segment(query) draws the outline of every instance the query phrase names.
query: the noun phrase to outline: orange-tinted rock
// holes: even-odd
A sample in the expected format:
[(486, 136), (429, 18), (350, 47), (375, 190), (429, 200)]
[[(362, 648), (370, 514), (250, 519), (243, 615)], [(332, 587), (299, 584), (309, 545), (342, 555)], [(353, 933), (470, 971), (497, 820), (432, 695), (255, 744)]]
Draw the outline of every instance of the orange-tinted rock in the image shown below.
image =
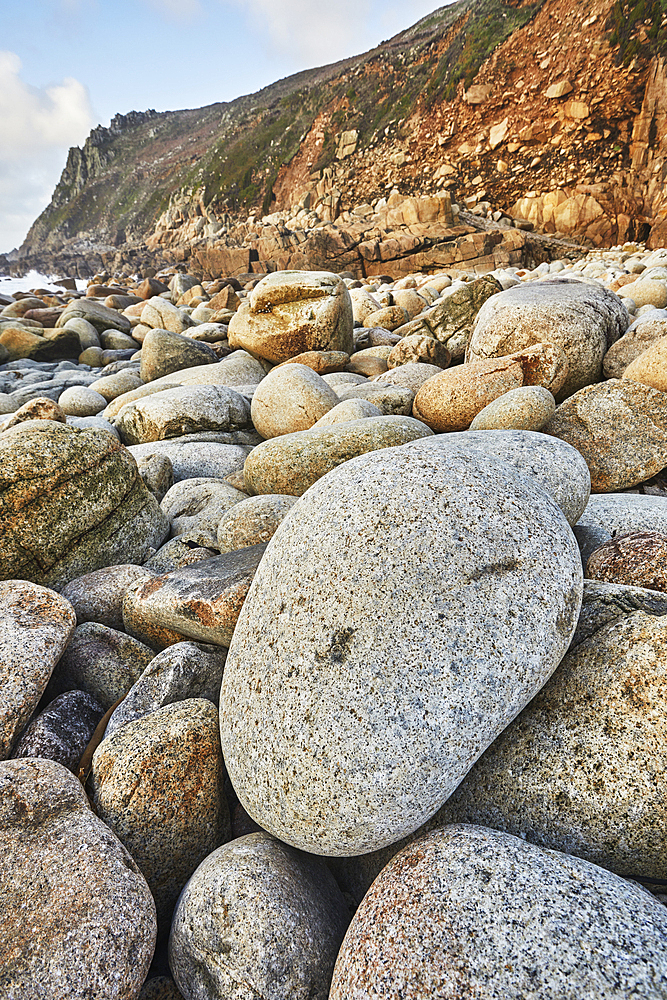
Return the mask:
[(587, 562), (587, 577), (601, 582), (622, 584), (662, 592), (667, 592), (667, 535), (657, 532), (635, 532), (614, 537), (592, 553)]

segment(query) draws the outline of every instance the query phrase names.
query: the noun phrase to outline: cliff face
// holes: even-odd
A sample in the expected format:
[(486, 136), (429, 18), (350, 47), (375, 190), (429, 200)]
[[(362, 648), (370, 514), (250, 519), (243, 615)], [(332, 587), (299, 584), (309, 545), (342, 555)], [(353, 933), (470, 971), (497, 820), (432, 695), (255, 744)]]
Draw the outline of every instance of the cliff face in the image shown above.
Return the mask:
[(254, 95), (196, 110), (116, 116), (109, 129), (95, 128), (82, 149), (72, 149), (52, 201), (33, 226), (21, 250), (22, 258), (146, 245), (155, 254), (233, 244), (238, 220), (283, 211), (307, 228), (319, 222), (330, 223), (356, 207), (379, 200), (395, 188), (404, 195), (450, 193), (467, 206), (484, 201), (531, 222), (539, 229), (604, 246), (632, 238), (664, 243), (667, 236), (667, 79), (665, 65), (667, 15), (660, 0), (592, 0), (585, 6), (565, 0), (457, 0), (367, 54), (283, 80)]

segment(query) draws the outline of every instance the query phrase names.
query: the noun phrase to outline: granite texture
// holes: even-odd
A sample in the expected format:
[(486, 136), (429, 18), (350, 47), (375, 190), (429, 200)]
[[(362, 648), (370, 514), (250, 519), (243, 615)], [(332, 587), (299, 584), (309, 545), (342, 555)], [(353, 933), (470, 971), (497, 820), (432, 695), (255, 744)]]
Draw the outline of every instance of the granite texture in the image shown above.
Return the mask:
[(361, 454), (391, 447), (431, 435), (430, 429), (420, 421), (408, 417), (392, 416), (372, 417), (282, 436), (265, 442), (253, 450), (244, 464), (244, 476), (247, 487), (254, 494), (278, 494), (300, 496), (317, 481), (338, 466)]
[(252, 422), (264, 439), (308, 429), (339, 402), (338, 396), (317, 373), (309, 367), (299, 364), (284, 364), (272, 370), (259, 385), (254, 393), (251, 406)]
[(402, 385), (386, 385), (365, 379), (362, 383), (337, 383), (332, 386), (341, 402), (354, 399), (365, 400), (374, 404), (384, 415), (411, 416), (415, 394), (410, 388)]
[[(576, 542), (560, 509), (536, 483), (490, 457), (452, 452), (445, 463), (436, 451), (393, 448), (356, 458), (317, 483), (299, 502), (271, 540), (249, 592), (231, 644), (221, 690), (221, 731), (226, 767), (241, 804), (260, 825), (286, 842), (321, 855), (359, 855), (392, 843), (411, 832), (433, 815), (479, 756), (548, 679), (569, 646), (581, 605), (582, 569)], [(317, 548), (302, 541), (317, 536)]]
[(105, 738), (94, 753), (92, 773), (92, 799), (97, 813), (128, 850), (145, 877), (156, 903), (159, 930), (163, 934), (168, 932), (173, 907), (186, 881), (204, 858), (230, 837), (228, 805), (223, 791), (223, 764), (218, 731), (218, 714), (214, 705), (203, 699), (189, 699), (162, 707), (140, 719), (128, 723)]
[(189, 1000), (208, 998), (246, 1000), (327, 1000), (332, 970), (349, 918), (345, 903), (331, 875), (321, 861), (294, 850), (263, 832), (240, 838), (218, 849), (199, 866), (182, 894), (175, 913), (170, 940), (170, 966), (177, 985)]
[(275, 494), (266, 494), (250, 497), (243, 500), (225, 513), (218, 524), (217, 535), (217, 546), (221, 553), (234, 551), (245, 547), (268, 542), (275, 532), (279, 525), (298, 500), (294, 496)]
[(75, 611), (78, 625), (88, 622), (96, 622), (117, 630), (122, 630), (122, 603), (125, 592), (134, 583), (140, 580), (149, 578), (153, 575), (149, 570), (134, 564), (121, 564), (114, 566), (105, 567), (71, 581), (60, 592), (72, 605)]
[(258, 544), (206, 560), (151, 579), (132, 588), (126, 594), (123, 607), (123, 616), (126, 629), (134, 636), (146, 636), (146, 641), (157, 639), (161, 630), (186, 638), (225, 647), (229, 646), (239, 614), (256, 570), (266, 548), (266, 544)]
[(472, 998), (484, 1000), (624, 1000), (630, 996), (663, 1000), (667, 978), (667, 909), (641, 888), (580, 859), (537, 848), (514, 837), (482, 828), (459, 825), (437, 830), (402, 851), (381, 873), (352, 920), (335, 967), (329, 1000), (420, 1000), (428, 998)]
[(196, 477), (222, 478), (242, 468), (249, 449), (240, 445), (226, 443), (173, 440), (167, 441), (151, 442), (129, 446), (127, 450), (137, 460), (151, 454), (166, 455), (172, 463), (175, 482)]
[(156, 655), (110, 718), (106, 730), (106, 737), (122, 726), (151, 713), (166, 705), (195, 698), (208, 700), (217, 704), (227, 651), (221, 647), (189, 642), (181, 642), (169, 647)]
[(150, 454), (136, 459), (140, 475), (143, 482), (159, 503), (174, 484), (174, 475), (172, 462), (166, 455)]
[(540, 386), (524, 386), (509, 391), (488, 405), (474, 417), (469, 430), (513, 429), (541, 431), (555, 413), (555, 399), (549, 390)]
[(188, 565), (211, 558), (217, 554), (214, 550), (192, 543), (188, 543), (179, 538), (173, 538), (167, 542), (152, 556), (145, 562), (144, 567), (160, 575)]
[(115, 425), (124, 443), (133, 445), (141, 443), (167, 440), (202, 431), (229, 432), (245, 429), (251, 426), (250, 407), (246, 399), (229, 387), (213, 386), (182, 386), (144, 397), (124, 406), (115, 419)]
[(640, 531), (667, 533), (667, 497), (626, 494), (592, 495), (587, 505), (574, 527), (574, 532), (578, 542), (584, 564), (595, 550), (614, 536)]
[[(218, 357), (208, 344), (198, 342), (182, 334), (182, 330), (166, 330), (156, 317), (157, 322), (144, 338), (141, 350), (141, 364), (140, 371), (142, 380), (147, 383), (181, 370), (217, 363)], [(153, 309), (149, 302), (144, 311)], [(161, 300), (167, 306), (171, 305), (165, 300)], [(174, 309), (182, 317), (180, 310)]]
[(162, 510), (171, 519), (171, 536), (180, 537), (184, 543), (194, 543), (199, 546), (217, 548), (216, 540), (218, 524), (226, 512), (241, 501), (247, 500), (247, 495), (219, 479), (200, 477), (195, 477), (175, 484), (167, 493), (161, 503)]
[(94, 732), (104, 713), (103, 707), (91, 696), (82, 691), (72, 690), (60, 695), (29, 723), (16, 744), (11, 755), (13, 759), (24, 758), (44, 758), (55, 761), (78, 775), (79, 762)]
[(339, 423), (347, 422), (373, 416), (381, 416), (382, 412), (380, 408), (368, 400), (362, 399), (350, 399), (339, 402), (312, 426), (316, 428), (324, 427)]
[(421, 334), (412, 334), (405, 337), (394, 346), (387, 357), (387, 362), (389, 370), (409, 364), (426, 364), (443, 369), (447, 368), (451, 361), (451, 356), (449, 350), (435, 338)]
[[(424, 383), (438, 374), (445, 369), (447, 365), (437, 366), (431, 363), (417, 362), (407, 362), (397, 367), (393, 367), (388, 371), (374, 378), (372, 384), (376, 386), (397, 386), (407, 388), (416, 394)], [(430, 340), (431, 343), (444, 350), (436, 340)]]
[(571, 526), (576, 524), (586, 509), (590, 493), (590, 476), (587, 465), (576, 449), (564, 442), (538, 432), (519, 430), (504, 430), (470, 431), (434, 436), (405, 446), (406, 450), (439, 449), (459, 449), (465, 452), (474, 451), (500, 459), (521, 474), (530, 476), (547, 492), (561, 509)]
[(21, 580), (0, 581), (0, 761), (8, 757), (15, 741), (25, 726), (43, 694), (54, 668), (74, 631), (76, 623), (75, 613), (70, 603), (53, 591), (35, 584)]
[(533, 843), (579, 856), (625, 876), (667, 879), (667, 786), (664, 775), (664, 749), (667, 738), (667, 617), (655, 617), (639, 610), (600, 629), (570, 652), (539, 694), (478, 761), (440, 811), (439, 822), (474, 822), (521, 836)]
[(466, 353), (466, 361), (507, 355), (536, 343), (550, 343), (560, 348), (567, 357), (569, 369), (567, 377), (560, 390), (554, 393), (559, 401), (601, 378), (603, 358), (607, 350), (625, 331), (630, 323), (629, 313), (616, 294), (603, 287), (576, 280), (552, 278), (515, 286), (493, 297), (483, 305), (477, 315)]
[(144, 878), (123, 845), (92, 811), (79, 781), (66, 769), (53, 761), (28, 759), (0, 763), (0, 904), (0, 991), (4, 1000), (129, 1000), (137, 995), (148, 972), (156, 940), (155, 905)]
[(667, 591), (667, 534), (656, 532), (635, 532), (617, 535), (592, 553), (588, 559), (586, 567), (586, 574), (588, 578), (604, 582), (623, 584), (661, 592)]
[(652, 615), (663, 616), (667, 615), (667, 594), (620, 584), (585, 580), (582, 607), (571, 648), (575, 647), (606, 625), (640, 610)]

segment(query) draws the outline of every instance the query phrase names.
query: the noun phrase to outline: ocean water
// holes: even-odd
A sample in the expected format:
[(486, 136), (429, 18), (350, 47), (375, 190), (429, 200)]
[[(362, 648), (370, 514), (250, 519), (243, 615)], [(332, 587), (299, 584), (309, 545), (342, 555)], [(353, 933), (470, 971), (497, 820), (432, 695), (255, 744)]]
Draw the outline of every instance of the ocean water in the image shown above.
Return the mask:
[[(51, 277), (41, 274), (36, 271), (31, 271), (24, 277), (20, 278), (8, 277), (0, 275), (0, 294), (11, 295), (17, 291), (22, 291), (27, 292), (34, 288), (43, 288), (54, 292), (63, 291), (61, 287), (54, 285)], [(77, 288), (84, 291), (88, 282), (84, 280), (77, 279)]]

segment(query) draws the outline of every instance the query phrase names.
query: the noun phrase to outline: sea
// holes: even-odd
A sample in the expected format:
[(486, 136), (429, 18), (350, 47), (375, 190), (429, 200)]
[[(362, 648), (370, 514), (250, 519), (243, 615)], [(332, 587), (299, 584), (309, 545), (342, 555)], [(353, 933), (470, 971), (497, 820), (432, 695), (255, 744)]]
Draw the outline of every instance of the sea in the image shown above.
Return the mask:
[[(11, 295), (15, 292), (20, 291), (26, 292), (38, 288), (46, 289), (55, 293), (63, 291), (62, 287), (57, 286), (53, 282), (55, 276), (47, 276), (31, 270), (28, 274), (21, 278), (9, 277), (0, 275), (0, 294)], [(85, 291), (87, 284), (85, 280), (77, 279), (77, 289)]]

